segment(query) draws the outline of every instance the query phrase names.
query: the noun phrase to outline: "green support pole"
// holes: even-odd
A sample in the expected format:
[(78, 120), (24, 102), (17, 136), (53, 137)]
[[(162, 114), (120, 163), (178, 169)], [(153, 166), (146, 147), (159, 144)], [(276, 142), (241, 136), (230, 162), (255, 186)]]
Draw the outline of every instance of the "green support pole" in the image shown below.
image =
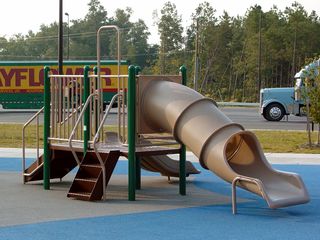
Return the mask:
[(128, 79), (128, 169), (128, 197), (129, 201), (135, 201), (136, 179), (136, 150), (135, 152), (136, 144), (136, 122), (135, 124), (136, 116), (136, 91), (135, 66), (129, 66)]
[[(180, 195), (186, 195), (186, 146), (183, 144), (181, 144), (180, 152), (179, 157), (179, 191)], [(180, 71), (182, 76), (182, 85), (186, 86), (187, 82), (187, 70), (185, 66), (184, 65), (180, 67)]]
[[(141, 189), (141, 161), (139, 156), (136, 156), (136, 189)], [(140, 74), (141, 68), (138, 66), (136, 66), (135, 69), (135, 74), (136, 76)]]
[(50, 189), (50, 152), (48, 139), (50, 135), (50, 87), (50, 83), (49, 74), (50, 68), (46, 66), (45, 68), (44, 66), (44, 137), (43, 144), (44, 142), (43, 150), (44, 148), (43, 159), (44, 163), (43, 170), (43, 181), (45, 191)]
[[(83, 134), (84, 138), (83, 153), (86, 154), (88, 147), (88, 142), (90, 138), (90, 107), (88, 107), (85, 111), (84, 115), (84, 119)], [(82, 101), (85, 103), (88, 98), (90, 94), (90, 89), (89, 74), (90, 68), (89, 66), (85, 66), (84, 69), (84, 88), (83, 97)]]

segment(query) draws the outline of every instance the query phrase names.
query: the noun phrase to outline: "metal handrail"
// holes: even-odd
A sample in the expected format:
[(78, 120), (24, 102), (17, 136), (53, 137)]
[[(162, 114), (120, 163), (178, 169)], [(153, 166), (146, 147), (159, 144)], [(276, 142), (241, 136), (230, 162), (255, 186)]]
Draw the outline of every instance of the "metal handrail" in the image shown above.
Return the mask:
[(92, 97), (98, 96), (98, 94), (97, 93), (93, 93), (89, 95), (87, 99), (81, 112), (80, 113), (78, 118), (71, 133), (68, 141), (70, 149), (74, 157), (77, 162), (78, 165), (80, 165), (80, 161), (73, 148), (72, 143), (74, 135), (79, 124), (86, 110), (89, 105), (90, 102)]
[[(125, 78), (128, 77), (128, 74), (117, 75), (113, 74), (114, 75), (100, 75), (101, 78), (119, 78), (117, 77), (121, 78)], [(93, 77), (97, 77), (99, 75), (95, 74), (91, 74), (88, 76), (89, 78)]]
[[(26, 166), (25, 159), (25, 130), (28, 125), (29, 127), (29, 125), (33, 120), (37, 118), (36, 132), (37, 138), (37, 159), (39, 159), (39, 115), (43, 112), (44, 108), (43, 106), (39, 111), (35, 114), (23, 125), (22, 134), (22, 163), (23, 179), (23, 183), (25, 183), (25, 178), (24, 178), (26, 175), (25, 170)], [(39, 162), (38, 163), (39, 165)]]
[(61, 121), (60, 124), (61, 125), (65, 124), (71, 117), (73, 117), (80, 109), (81, 111), (82, 105), (81, 105), (79, 106), (75, 109)]
[(25, 177), (31, 176), (41, 167), (42, 167), (44, 163), (43, 162), (37, 166), (32, 172), (28, 173), (24, 173), (23, 176), (27, 176)]
[[(121, 85), (120, 80), (121, 78), (122, 80), (120, 73), (121, 59), (120, 38), (120, 29), (118, 26), (114, 25), (109, 25), (105, 26), (101, 26), (98, 30), (97, 35), (97, 75), (98, 83), (100, 90), (99, 92), (100, 96), (100, 102), (103, 103), (101, 79), (102, 77), (100, 70), (101, 72), (101, 63), (100, 65), (101, 57), (101, 32), (104, 30), (113, 29), (116, 31), (117, 43), (117, 75), (111, 75), (114, 77), (118, 78), (118, 83), (117, 90), (118, 88), (118, 93), (122, 90), (124, 89), (124, 82), (123, 80)], [(121, 113), (120, 115), (121, 109), (124, 114), (124, 103), (120, 104), (121, 102), (119, 98), (118, 111), (118, 138), (123, 142), (125, 142), (125, 135), (124, 137), (125, 129), (124, 125), (125, 121), (125, 117), (122, 113), (123, 116), (121, 120)], [(120, 138), (121, 134), (121, 123), (122, 125), (123, 123), (123, 127), (122, 131), (123, 137), (122, 141)], [(104, 107), (98, 104), (98, 108)], [(97, 117), (100, 119), (100, 116)], [(120, 105), (122, 105), (122, 109), (121, 107)], [(122, 119), (122, 123), (121, 122)]]
[(110, 112), (111, 109), (116, 99), (117, 98), (121, 96), (120, 92), (119, 94), (118, 92), (117, 94), (113, 96), (107, 109), (106, 110), (102, 120), (93, 139), (93, 148), (96, 155), (99, 161), (102, 168), (103, 184), (103, 200), (107, 199), (106, 198), (106, 172), (105, 165), (101, 156), (99, 152), (98, 151), (96, 144), (100, 136), (100, 132), (103, 127), (105, 121)]
[(255, 184), (257, 185), (263, 197), (264, 197), (263, 191), (261, 189), (260, 185), (260, 181), (256, 179), (240, 176), (236, 177), (235, 177), (232, 182), (232, 211), (234, 215), (237, 214), (237, 210), (236, 195), (236, 188), (237, 182), (242, 181), (243, 181)]

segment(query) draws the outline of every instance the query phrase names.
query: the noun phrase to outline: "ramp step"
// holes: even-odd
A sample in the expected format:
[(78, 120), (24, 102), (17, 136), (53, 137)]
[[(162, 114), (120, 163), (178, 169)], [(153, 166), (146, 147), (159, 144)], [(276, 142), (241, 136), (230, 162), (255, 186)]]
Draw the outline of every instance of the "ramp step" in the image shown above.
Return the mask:
[(98, 179), (96, 178), (75, 178), (74, 181), (90, 182), (97, 182)]
[(90, 200), (91, 193), (85, 192), (69, 192), (67, 195), (67, 197), (72, 198), (74, 198), (82, 200), (86, 200), (86, 201)]
[[(101, 164), (97, 163), (98, 159), (95, 154), (90, 153), (85, 156), (82, 162), (77, 173), (69, 191), (68, 197), (72, 197), (77, 199), (91, 201), (98, 201), (102, 199), (104, 186), (103, 185), (103, 177)], [(105, 182), (107, 186), (114, 169), (120, 155), (120, 151), (115, 151), (108, 154), (103, 154), (102, 156), (105, 164), (106, 170)]]
[(97, 168), (101, 168), (101, 165), (99, 164), (81, 164), (81, 167)]

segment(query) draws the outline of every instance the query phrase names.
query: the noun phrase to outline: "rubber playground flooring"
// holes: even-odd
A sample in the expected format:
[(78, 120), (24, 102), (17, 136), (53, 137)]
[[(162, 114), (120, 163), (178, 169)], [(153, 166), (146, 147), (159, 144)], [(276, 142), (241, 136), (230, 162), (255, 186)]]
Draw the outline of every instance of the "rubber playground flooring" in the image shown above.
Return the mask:
[(231, 189), (230, 184), (225, 182), (209, 171), (202, 169), (199, 164), (195, 164), (203, 173), (188, 178), (187, 189), (187, 196), (179, 196), (178, 191), (178, 182), (175, 178), (169, 183), (165, 177), (142, 170), (142, 189), (137, 191), (137, 201), (131, 202), (127, 201), (127, 161), (119, 161), (114, 174), (107, 189), (107, 201), (89, 202), (68, 199), (66, 196), (74, 175), (75, 171), (66, 176), (62, 182), (53, 180), (50, 191), (43, 190), (41, 183), (30, 183), (23, 185), (20, 171), (21, 167), (20, 158), (0, 158), (0, 239), (46, 239), (50, 240), (63, 239), (191, 239), (250, 239), (320, 239), (320, 165), (273, 165), (276, 169), (294, 172), (300, 174), (305, 183), (311, 197), (311, 203), (286, 208), (273, 210), (268, 208), (264, 200), (257, 196), (242, 190), (238, 188), (238, 215), (232, 215), (231, 208)]

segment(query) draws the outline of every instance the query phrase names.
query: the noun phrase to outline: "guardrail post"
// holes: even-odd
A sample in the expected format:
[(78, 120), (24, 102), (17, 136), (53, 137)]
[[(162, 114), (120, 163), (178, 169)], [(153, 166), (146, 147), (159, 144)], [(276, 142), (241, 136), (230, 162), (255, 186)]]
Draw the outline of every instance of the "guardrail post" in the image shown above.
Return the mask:
[(135, 201), (136, 179), (136, 142), (136, 90), (136, 86), (135, 67), (131, 65), (128, 70), (128, 169), (128, 197), (129, 201)]
[[(136, 189), (141, 189), (141, 160), (139, 156), (136, 156)], [(135, 69), (135, 76), (136, 74), (135, 78), (140, 73), (141, 69), (139, 66), (136, 66)]]
[[(181, 146), (179, 156), (179, 191), (180, 195), (186, 195), (186, 146), (183, 144), (181, 144)], [(185, 66), (184, 65), (180, 67), (180, 70), (182, 78), (182, 85), (186, 86), (187, 82), (187, 70)]]
[(43, 181), (45, 191), (50, 189), (50, 152), (48, 139), (50, 135), (50, 85), (50, 81), (49, 74), (50, 68), (46, 66), (45, 68), (44, 66), (44, 137), (43, 141), (44, 145), (44, 150), (43, 159), (44, 163), (43, 172)]
[[(83, 150), (84, 154), (86, 154), (88, 147), (88, 142), (90, 138), (90, 111), (91, 111), (90, 107), (85, 110), (84, 117), (83, 135), (84, 137)], [(84, 69), (84, 83), (83, 102), (85, 103), (87, 100), (90, 94), (90, 81), (88, 76), (89, 76), (90, 67), (89, 66), (85, 66)]]

